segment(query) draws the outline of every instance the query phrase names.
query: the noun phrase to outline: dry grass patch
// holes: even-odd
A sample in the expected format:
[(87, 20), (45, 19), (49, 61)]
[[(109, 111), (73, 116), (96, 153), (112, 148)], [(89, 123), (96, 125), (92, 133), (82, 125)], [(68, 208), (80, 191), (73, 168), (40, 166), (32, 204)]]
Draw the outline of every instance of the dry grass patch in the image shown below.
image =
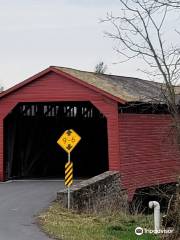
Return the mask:
[(54, 203), (46, 212), (42, 213), (38, 218), (41, 228), (50, 236), (56, 239), (65, 240), (122, 240), (129, 240), (142, 239), (144, 240), (159, 239), (152, 235), (144, 235), (141, 237), (136, 236), (134, 232), (135, 228), (139, 226), (153, 229), (152, 228), (152, 216), (146, 216), (140, 215), (136, 216), (128, 215), (123, 213), (105, 214), (80, 214), (74, 211), (69, 211), (61, 207), (58, 203)]

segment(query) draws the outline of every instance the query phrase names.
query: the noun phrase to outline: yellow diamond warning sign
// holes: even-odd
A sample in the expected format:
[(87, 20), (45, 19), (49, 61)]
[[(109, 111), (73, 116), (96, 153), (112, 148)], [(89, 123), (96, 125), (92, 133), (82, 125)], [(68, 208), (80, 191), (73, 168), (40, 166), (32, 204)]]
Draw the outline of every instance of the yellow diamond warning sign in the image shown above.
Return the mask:
[(58, 140), (57, 143), (68, 153), (70, 153), (75, 147), (79, 142), (81, 139), (81, 137), (72, 129), (68, 129), (70, 130), (66, 130), (61, 136)]

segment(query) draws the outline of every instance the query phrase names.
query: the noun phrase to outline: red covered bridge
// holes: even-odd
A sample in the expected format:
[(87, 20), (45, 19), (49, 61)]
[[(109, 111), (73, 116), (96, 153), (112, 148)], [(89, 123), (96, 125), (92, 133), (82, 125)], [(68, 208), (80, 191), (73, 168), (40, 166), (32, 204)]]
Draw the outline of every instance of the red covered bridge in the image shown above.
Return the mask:
[(174, 182), (180, 157), (176, 148), (172, 143), (170, 136), (171, 128), (171, 119), (166, 108), (163, 104), (156, 104), (152, 102), (160, 97), (161, 84), (140, 79), (102, 74), (98, 74), (60, 67), (50, 67), (45, 70), (6, 91), (0, 94), (0, 180), (19, 178), (60, 177), (64, 176), (64, 165), (67, 157), (65, 152), (55, 143), (66, 128), (72, 128), (83, 138), (72, 154), (75, 170), (75, 177), (90, 177), (108, 170), (117, 170), (121, 173), (123, 185), (128, 191), (130, 200), (136, 189), (154, 185)]

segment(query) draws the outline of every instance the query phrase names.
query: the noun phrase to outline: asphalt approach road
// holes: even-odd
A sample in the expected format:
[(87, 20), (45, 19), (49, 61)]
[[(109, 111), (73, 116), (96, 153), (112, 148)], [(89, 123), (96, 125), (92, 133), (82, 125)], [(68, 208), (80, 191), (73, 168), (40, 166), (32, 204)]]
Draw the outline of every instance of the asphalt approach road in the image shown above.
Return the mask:
[(45, 208), (56, 198), (56, 194), (58, 190), (64, 188), (64, 182), (59, 180), (53, 181), (43, 180), (39, 181), (34, 180), (30, 181), (16, 181), (10, 182), (0, 183), (0, 240), (50, 240), (45, 234), (41, 232), (37, 225), (35, 223), (35, 215), (36, 215)]

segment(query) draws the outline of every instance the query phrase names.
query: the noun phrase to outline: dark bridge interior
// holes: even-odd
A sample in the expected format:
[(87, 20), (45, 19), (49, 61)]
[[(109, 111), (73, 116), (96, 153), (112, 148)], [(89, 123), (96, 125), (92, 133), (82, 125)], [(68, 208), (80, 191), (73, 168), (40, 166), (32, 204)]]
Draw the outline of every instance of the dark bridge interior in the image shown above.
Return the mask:
[(55, 178), (64, 177), (64, 166), (68, 159), (68, 155), (57, 143), (57, 141), (64, 131), (68, 129), (73, 129), (81, 136), (81, 140), (70, 155), (74, 165), (74, 177), (88, 177), (93, 176), (108, 170), (108, 154), (107, 131), (107, 120), (103, 114), (89, 102), (49, 102), (45, 103), (39, 102), (35, 103), (19, 103), (8, 116), (4, 119), (4, 152), (6, 179), (23, 178)]

